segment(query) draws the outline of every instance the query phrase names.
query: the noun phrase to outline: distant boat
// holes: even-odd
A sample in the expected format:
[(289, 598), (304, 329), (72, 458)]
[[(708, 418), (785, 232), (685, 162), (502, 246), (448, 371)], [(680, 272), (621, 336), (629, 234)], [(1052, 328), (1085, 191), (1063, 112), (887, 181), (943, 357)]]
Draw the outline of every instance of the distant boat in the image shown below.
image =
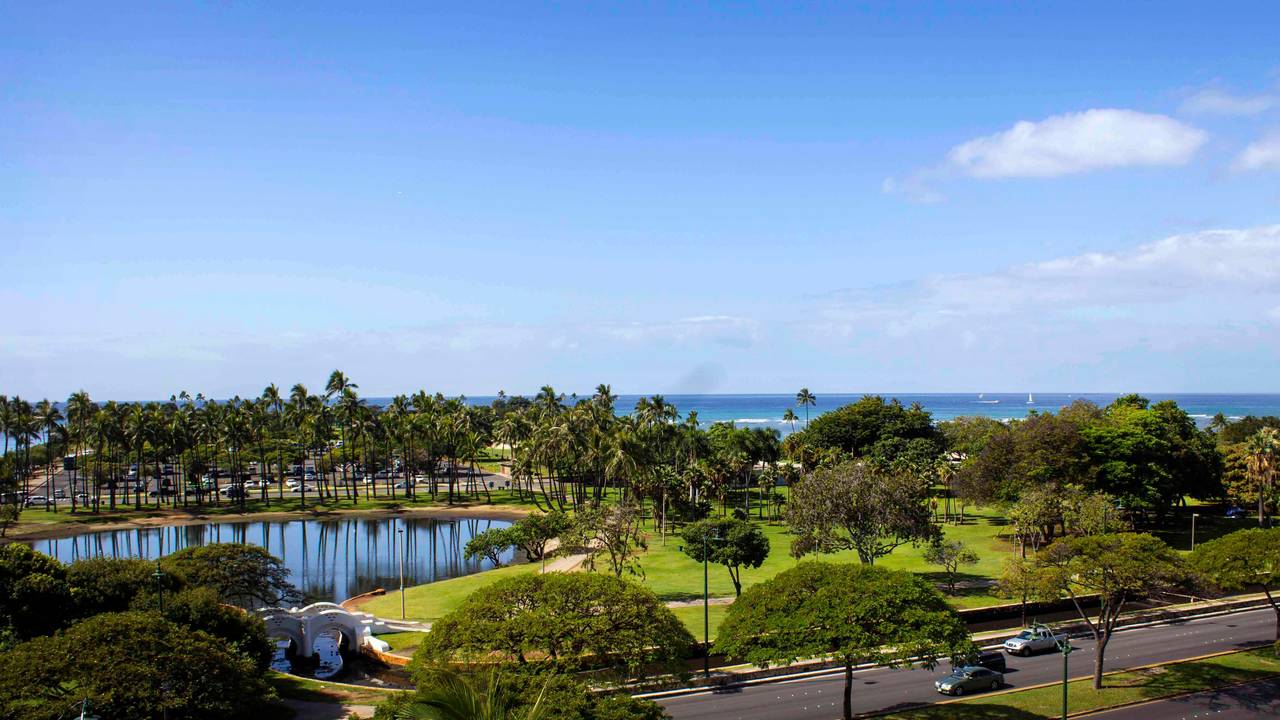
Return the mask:
[(1030, 392), (1028, 396), (1027, 404), (1035, 404), (1035, 402), (1032, 394)]
[(989, 400), (984, 399), (985, 395), (984, 393), (980, 393), (976, 402), (984, 404), (995, 404), (1001, 402), (997, 399)]

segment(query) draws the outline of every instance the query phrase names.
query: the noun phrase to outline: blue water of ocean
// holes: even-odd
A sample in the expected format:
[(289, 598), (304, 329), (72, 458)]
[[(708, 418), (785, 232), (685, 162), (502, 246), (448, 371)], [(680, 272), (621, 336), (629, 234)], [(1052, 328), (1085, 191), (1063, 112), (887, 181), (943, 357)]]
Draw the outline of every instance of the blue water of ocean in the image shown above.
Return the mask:
[[(935, 420), (945, 420), (957, 417), (979, 415), (1002, 419), (1024, 418), (1031, 410), (1054, 412), (1078, 399), (1085, 399), (1104, 407), (1120, 395), (1115, 393), (928, 393), (873, 393), (887, 398), (896, 398), (906, 405), (918, 403), (931, 413)], [(784, 413), (790, 407), (800, 418), (794, 429), (802, 429), (805, 419), (805, 409), (796, 406), (794, 394), (729, 394), (723, 395), (664, 395), (666, 401), (675, 405), (683, 418), (692, 410), (697, 411), (700, 424), (704, 427), (715, 422), (732, 422), (741, 427), (774, 427), (786, 435), (794, 428), (781, 420)], [(1173, 400), (1203, 426), (1218, 412), (1234, 420), (1247, 415), (1262, 416), (1267, 415), (1280, 416), (1280, 394), (1141, 393), (1152, 401)], [(810, 418), (860, 399), (862, 394), (817, 394), (817, 405), (808, 409)], [(619, 413), (630, 414), (641, 395), (619, 395), (616, 404)], [(467, 396), (467, 402), (477, 405), (489, 405), (495, 396)], [(390, 402), (390, 398), (368, 398), (369, 404), (382, 406)]]
[[(1119, 393), (1034, 393), (1026, 394), (994, 393), (940, 393), (920, 394), (871, 393), (900, 400), (904, 405), (918, 403), (932, 414), (936, 421), (978, 415), (1002, 419), (1023, 418), (1032, 410), (1054, 412), (1078, 399), (1085, 399), (1103, 407), (1119, 397)], [(742, 394), (738, 395), (664, 395), (666, 401), (675, 405), (683, 418), (690, 410), (697, 410), (699, 423), (704, 426), (714, 422), (731, 422), (744, 427), (774, 427), (786, 434), (793, 429), (781, 419), (789, 407), (800, 417), (795, 429), (803, 428), (806, 409), (796, 406), (794, 394)], [(1280, 415), (1280, 394), (1183, 394), (1142, 393), (1152, 401), (1173, 400), (1203, 426), (1218, 412), (1233, 420), (1248, 415)], [(860, 399), (864, 394), (817, 394), (817, 405), (808, 409), (810, 418)], [(619, 395), (616, 405), (619, 413), (630, 413), (641, 395)], [(495, 398), (479, 396), (467, 399), (474, 404), (489, 404)]]

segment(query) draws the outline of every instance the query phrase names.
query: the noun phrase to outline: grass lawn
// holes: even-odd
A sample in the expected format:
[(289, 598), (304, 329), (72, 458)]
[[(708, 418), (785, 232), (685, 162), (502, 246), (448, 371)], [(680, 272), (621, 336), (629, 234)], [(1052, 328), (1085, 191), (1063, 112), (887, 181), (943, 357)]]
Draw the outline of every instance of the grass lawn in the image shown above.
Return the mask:
[[(679, 549), (683, 542), (679, 535), (668, 535), (665, 541), (651, 529), (648, 550), (640, 559), (644, 574), (644, 584), (664, 600), (699, 600), (703, 594), (702, 567)], [(1008, 542), (996, 536), (1005, 522), (994, 510), (980, 509), (968, 513), (965, 525), (946, 525), (942, 528), (947, 538), (961, 540), (979, 555), (979, 564), (962, 569), (962, 579), (972, 581), (995, 578), (1000, 574), (1003, 561), (1011, 555), (1012, 549)], [(784, 524), (762, 525), (771, 545), (770, 555), (759, 569), (743, 569), (742, 580), (744, 588), (769, 579), (780, 572), (795, 566), (797, 562), (789, 553), (791, 538)], [(943, 578), (937, 567), (925, 563), (922, 556), (924, 548), (905, 545), (876, 562), (884, 567), (914, 571), (940, 583)], [(994, 597), (985, 587), (960, 591), (951, 601), (959, 608), (988, 606), (1009, 601)], [(727, 571), (723, 566), (711, 566), (708, 575), (709, 594), (713, 597), (732, 597), (735, 591)], [(826, 556), (809, 556), (815, 559), (845, 563), (857, 562), (856, 552), (847, 551)]]
[(406, 632), (396, 632), (376, 635), (377, 638), (388, 643), (392, 651), (403, 654), (412, 654), (412, 651), (417, 648), (427, 633), (408, 631)]
[(267, 680), (282, 698), (286, 698), (316, 702), (327, 702), (348, 705), (377, 705), (399, 691), (372, 687), (357, 687), (332, 684), (317, 680), (290, 675), (274, 671), (268, 671)]
[[(507, 566), (471, 575), (411, 587), (405, 590), (406, 615), (410, 620), (430, 621), (440, 617), (458, 606), (472, 592), (499, 579), (537, 571), (541, 566), (534, 562)], [(385, 618), (394, 619), (400, 617), (400, 592), (397, 590), (375, 598), (361, 605), (360, 610)]]
[[(665, 601), (702, 599), (703, 587), (702, 567), (678, 549), (683, 542), (678, 535), (668, 535), (665, 541), (649, 527), (649, 546), (640, 559), (644, 575), (640, 581)], [(406, 615), (408, 619), (430, 621), (456, 608), (469, 593), (500, 578), (536, 570), (538, 564), (521, 564), (406, 589)], [(1001, 564), (1011, 553), (1011, 545), (996, 536), (1004, 520), (989, 509), (969, 513), (965, 525), (944, 525), (946, 537), (962, 540), (979, 555), (979, 564), (966, 568), (963, 577), (971, 581), (995, 577), (1000, 572)], [(784, 524), (761, 525), (771, 542), (771, 553), (761, 568), (744, 570), (742, 574), (744, 588), (768, 579), (798, 563), (789, 555), (790, 537)], [(943, 577), (922, 559), (923, 549), (905, 545), (878, 561), (882, 566), (918, 572), (938, 583)], [(994, 596), (985, 587), (959, 591), (951, 600), (957, 608), (980, 607), (1008, 602)], [(398, 618), (400, 611), (399, 591), (365, 602), (363, 610), (385, 618)], [(711, 566), (707, 575), (711, 597), (733, 597), (734, 591), (727, 570), (721, 566)], [(699, 639), (702, 634), (702, 606), (676, 609), (677, 614)], [(811, 558), (840, 562), (857, 562), (856, 554), (850, 551)], [(711, 610), (712, 636), (727, 611), (727, 606), (713, 606)]]
[[(703, 639), (704, 610), (701, 604), (693, 607), (684, 607), (672, 608), (673, 612), (677, 617), (700, 643)], [(718, 628), (727, 614), (729, 605), (710, 605), (709, 610), (710, 639), (714, 642)]]
[[(1106, 675), (1103, 690), (1094, 691), (1091, 680), (1074, 680), (1069, 686), (1069, 711), (1075, 713), (1214, 688), (1280, 675), (1280, 662), (1271, 648), (1267, 647), (1181, 663), (1165, 665), (1149, 669)], [(894, 714), (887, 717), (903, 720), (946, 720), (966, 718), (982, 718), (1016, 720), (1059, 717), (1061, 705), (1061, 685), (985, 697), (977, 696), (961, 701)]]

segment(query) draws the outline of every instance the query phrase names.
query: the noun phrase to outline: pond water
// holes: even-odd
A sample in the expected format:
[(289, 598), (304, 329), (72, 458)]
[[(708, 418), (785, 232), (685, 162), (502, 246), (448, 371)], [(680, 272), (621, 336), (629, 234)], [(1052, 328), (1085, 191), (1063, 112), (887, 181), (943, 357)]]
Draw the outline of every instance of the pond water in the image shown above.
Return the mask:
[[(389, 590), (399, 589), (400, 555), (404, 556), (404, 579), (406, 587), (479, 572), (493, 567), (486, 559), (465, 560), (463, 549), (470, 538), (485, 530), (510, 526), (510, 521), (484, 518), (414, 518), (352, 517), (339, 519), (307, 519), (216, 523), (173, 527), (137, 528), (86, 533), (70, 537), (29, 542), (33, 548), (65, 562), (92, 557), (155, 559), (190, 546), (222, 542), (258, 544), (283, 561), (291, 573), (291, 581), (302, 590), (308, 601), (340, 601), (380, 587)], [(505, 553), (504, 564), (512, 559), (513, 552)]]

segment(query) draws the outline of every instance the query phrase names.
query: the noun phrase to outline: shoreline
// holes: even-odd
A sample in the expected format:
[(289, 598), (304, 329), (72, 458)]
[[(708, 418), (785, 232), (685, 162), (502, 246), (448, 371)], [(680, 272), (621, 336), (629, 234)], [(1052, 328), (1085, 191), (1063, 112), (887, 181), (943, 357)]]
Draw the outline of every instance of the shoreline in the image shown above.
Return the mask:
[(122, 530), (193, 526), (226, 522), (230, 523), (243, 522), (352, 517), (390, 517), (481, 518), (516, 520), (528, 515), (530, 510), (517, 507), (487, 504), (468, 505), (363, 509), (359, 508), (336, 508), (320, 510), (303, 510), (269, 511), (207, 515), (189, 513), (179, 510), (157, 515), (104, 522), (17, 525), (10, 529), (1, 542), (24, 542), (64, 538), (90, 533)]

